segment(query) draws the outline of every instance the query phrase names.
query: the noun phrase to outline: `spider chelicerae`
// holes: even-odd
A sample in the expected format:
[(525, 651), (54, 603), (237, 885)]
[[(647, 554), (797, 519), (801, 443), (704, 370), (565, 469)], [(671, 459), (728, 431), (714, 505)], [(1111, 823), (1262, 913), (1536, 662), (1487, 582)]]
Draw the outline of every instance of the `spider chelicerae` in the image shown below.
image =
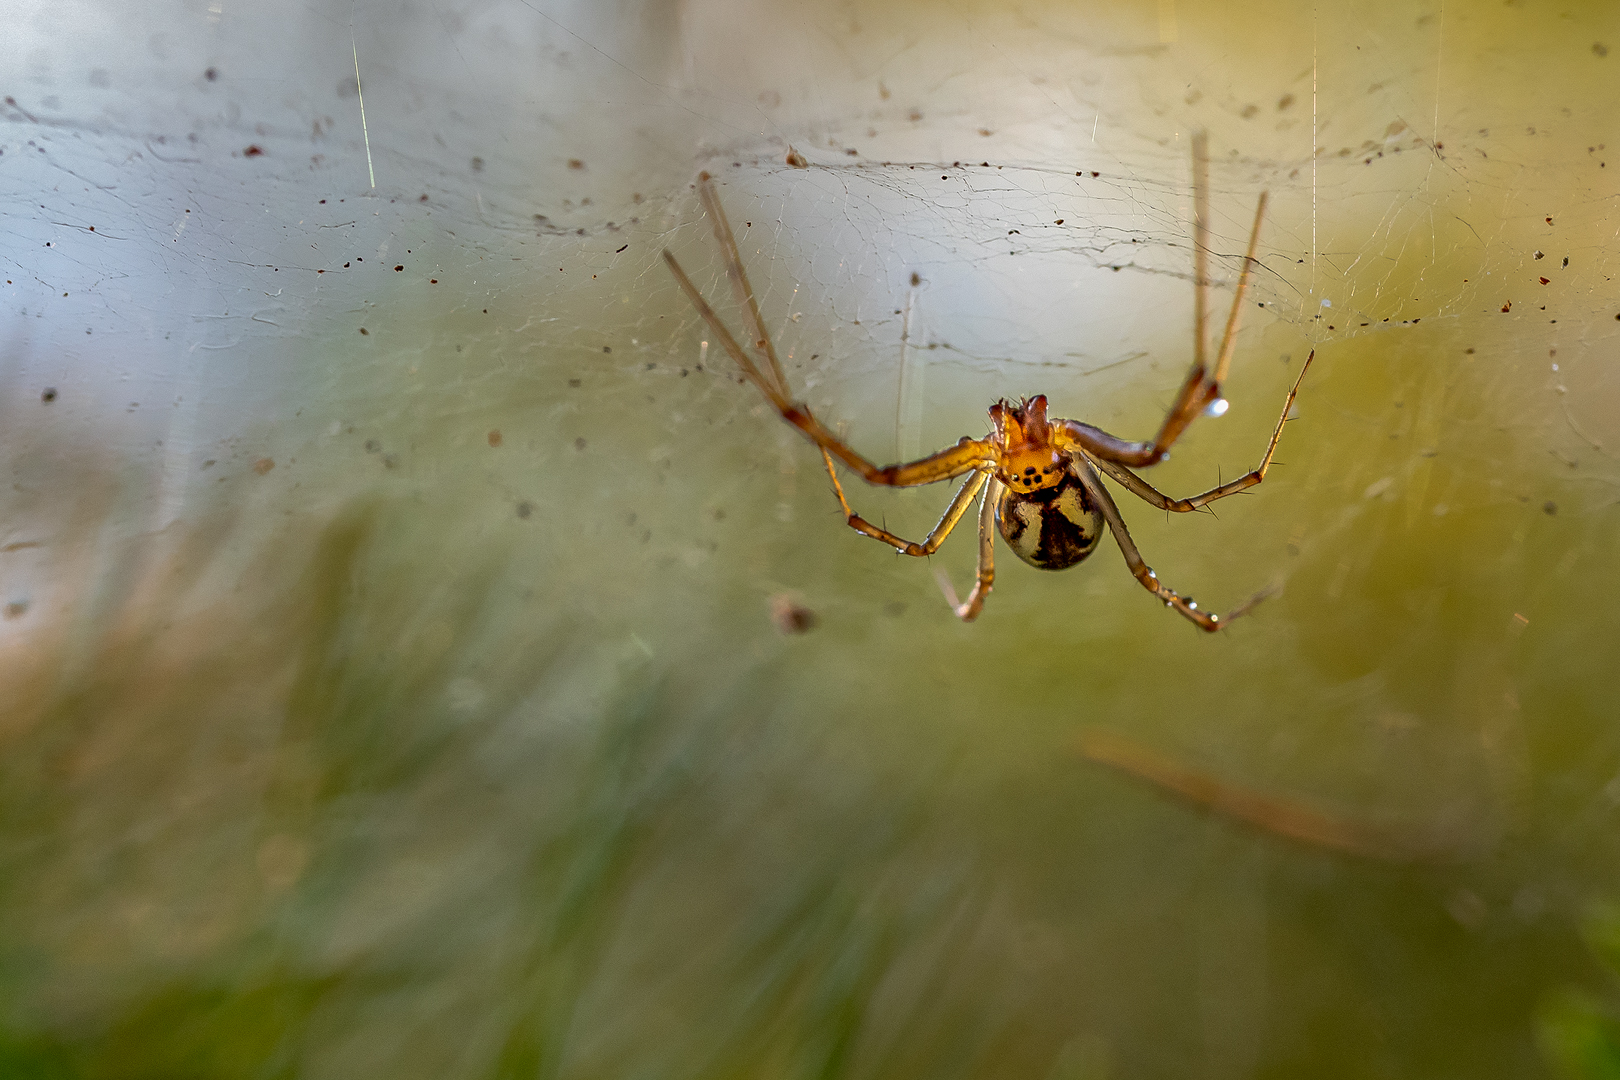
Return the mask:
[[(969, 622), (978, 616), (994, 580), (994, 537), (997, 530), (1019, 558), (1038, 568), (1057, 571), (1079, 563), (1094, 551), (1107, 525), (1134, 576), (1147, 590), (1205, 631), (1215, 632), (1251, 609), (1270, 592), (1262, 591), (1223, 616), (1209, 613), (1163, 584), (1142, 557), (1100, 475), (1105, 474), (1133, 494), (1165, 511), (1192, 512), (1263, 481), (1300, 385), (1315, 354), (1312, 350), (1291, 388), (1260, 464), (1246, 475), (1189, 498), (1171, 498), (1132, 471), (1159, 463), (1198, 414), (1221, 415), (1227, 406), (1220, 389), (1229, 367), (1268, 197), (1261, 194), (1233, 301), (1212, 368), (1206, 361), (1208, 271), (1207, 144), (1202, 132), (1193, 137), (1194, 189), (1195, 336), (1193, 365), (1156, 436), (1151, 442), (1128, 441), (1081, 421), (1048, 417), (1046, 396), (995, 402), (988, 410), (993, 430), (983, 439), (964, 437), (953, 446), (911, 462), (878, 467), (853, 449), (793, 398), (750, 285), (733, 234), (708, 173), (701, 173), (696, 188), (711, 222), (748, 335), (748, 349), (738, 342), (667, 249), (662, 253), (676, 279), (716, 339), (782, 417), (818, 446), (848, 526), (909, 556), (932, 556), (979, 495), (977, 575), (968, 598), (960, 601), (942, 573), (940, 583), (957, 617)], [(836, 473), (835, 458), (872, 486), (912, 487), (966, 477), (937, 523), (922, 542), (909, 541), (867, 521), (852, 510)]]

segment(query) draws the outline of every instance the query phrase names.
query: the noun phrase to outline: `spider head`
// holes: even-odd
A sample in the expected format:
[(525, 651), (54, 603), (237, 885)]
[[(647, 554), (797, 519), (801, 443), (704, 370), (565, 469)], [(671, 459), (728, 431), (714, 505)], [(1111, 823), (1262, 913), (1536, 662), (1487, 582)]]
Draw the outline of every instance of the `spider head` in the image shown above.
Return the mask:
[(1053, 445), (1051, 431), (1046, 418), (1047, 400), (1043, 394), (1029, 399), (1022, 399), (1016, 404), (1003, 400), (991, 406), (989, 413), (994, 425), (994, 440), (1001, 452), (997, 477), (1014, 492), (1027, 492), (1055, 486), (1063, 479), (1067, 464), (1066, 455)]

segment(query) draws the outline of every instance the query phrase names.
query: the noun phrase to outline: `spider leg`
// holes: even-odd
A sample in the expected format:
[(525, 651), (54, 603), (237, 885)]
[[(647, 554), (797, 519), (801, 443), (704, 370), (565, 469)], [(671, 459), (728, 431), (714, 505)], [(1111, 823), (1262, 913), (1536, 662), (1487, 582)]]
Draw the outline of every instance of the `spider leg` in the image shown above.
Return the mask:
[(1244, 260), (1212, 372), (1207, 362), (1205, 340), (1207, 316), (1207, 148), (1201, 135), (1194, 140), (1195, 202), (1195, 329), (1194, 362), (1160, 428), (1152, 442), (1126, 441), (1092, 426), (1072, 421), (1054, 421), (1054, 432), (1061, 449), (1083, 448), (1093, 459), (1107, 460), (1128, 466), (1145, 467), (1163, 460), (1177, 439), (1201, 412), (1219, 399), (1235, 348), (1243, 303), (1246, 296), (1268, 198), (1266, 192), (1260, 195)]
[(959, 522), (974, 496), (978, 494), (988, 475), (988, 470), (981, 469), (970, 474), (957, 491), (936, 525), (921, 544), (906, 540), (865, 520), (853, 511), (838, 480), (831, 455), (823, 447), (821, 451), (824, 463), (848, 525), (857, 532), (883, 542), (902, 554), (920, 557), (933, 555)]
[(803, 432), (806, 437), (875, 486), (914, 487), (961, 476), (997, 461), (997, 452), (990, 442), (963, 437), (956, 445), (912, 462), (879, 467), (858, 453), (822, 423), (805, 406), (793, 402), (760, 318), (750, 285), (740, 263), (740, 256), (716, 196), (705, 179), (698, 185), (716, 228), (735, 293), (745, 301), (742, 305), (758, 351), (765, 356), (769, 370), (763, 370), (735, 338), (667, 249), (662, 254), (677, 282), (722, 347), (785, 420)]
[(1234, 297), (1218, 351), (1213, 374), (1210, 380), (1211, 391), (1208, 398), (1212, 401), (1219, 397), (1221, 384), (1225, 381), (1236, 344), (1236, 334), (1240, 324), (1242, 307), (1256, 260), (1258, 238), (1270, 194), (1263, 191), (1257, 201), (1255, 217)]
[(966, 622), (972, 622), (981, 612), (985, 599), (992, 590), (994, 577), (995, 508), (1004, 485), (992, 476), (984, 486), (979, 515), (978, 531), (979, 547), (975, 583), (966, 600), (960, 602), (943, 569), (937, 570), (936, 577), (947, 600), (957, 617)]
[(1074, 461), (1074, 470), (1101, 512), (1119, 546), (1129, 568), (1140, 583), (1169, 607), (1174, 609), (1205, 631), (1213, 633), (1223, 628), (1231, 621), (1248, 612), (1270, 594), (1270, 589), (1257, 594), (1223, 617), (1202, 611), (1192, 599), (1181, 595), (1163, 584), (1142, 557), (1130, 535), (1118, 508), (1087, 459), (1078, 456)]
[[(1206, 366), (1202, 337), (1203, 326), (1196, 327), (1201, 339), (1195, 343), (1195, 361), (1158, 433), (1141, 460), (1126, 462), (1135, 465), (1152, 464), (1163, 458), (1176, 440), (1199, 414), (1220, 398), (1220, 388), (1226, 377), (1235, 348), (1242, 307), (1248, 288), (1268, 196), (1263, 192), (1257, 203), (1255, 218), (1233, 300), (1212, 372)], [(1196, 296), (1207, 289), (1207, 273), (1201, 268), (1195, 273), (1199, 279)], [(1196, 263), (1207, 261), (1207, 242), (1200, 241), (1195, 258)], [(1198, 229), (1199, 234), (1206, 234), (1208, 229)]]
[(1197, 130), (1192, 137), (1194, 206), (1194, 238), (1195, 314), (1194, 371), (1202, 370), (1206, 363), (1209, 282), (1208, 269), (1208, 139), (1206, 130)]
[(700, 174), (698, 188), (699, 196), (710, 218), (717, 241), (721, 248), (734, 295), (743, 312), (746, 326), (753, 339), (753, 347), (765, 357), (768, 370), (761, 375), (767, 376), (781, 397), (787, 398), (790, 392), (772, 342), (765, 328), (732, 231), (720, 205), (707, 172)]
[(1257, 467), (1243, 476), (1190, 498), (1178, 499), (1166, 496), (1124, 465), (1104, 458), (1087, 458), (1094, 464), (1133, 493), (1153, 505), (1166, 511), (1187, 512), (1197, 510), (1216, 500), (1258, 485), (1265, 477), (1302, 380), (1314, 357), (1314, 349), (1307, 359), (1288, 394), (1262, 460)]

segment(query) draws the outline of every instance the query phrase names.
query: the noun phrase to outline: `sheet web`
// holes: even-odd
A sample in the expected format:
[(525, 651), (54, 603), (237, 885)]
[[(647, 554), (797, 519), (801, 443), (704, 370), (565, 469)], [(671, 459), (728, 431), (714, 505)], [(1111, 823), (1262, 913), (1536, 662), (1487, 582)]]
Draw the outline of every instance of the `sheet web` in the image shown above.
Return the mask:
[[(1317, 160), (1213, 155), (1210, 200), (1210, 351), (1221, 333), (1260, 191), (1271, 192), (1228, 388), (1232, 419), (1195, 424), (1175, 459), (1153, 473), (1171, 494), (1191, 494), (1253, 467), (1292, 373), (1310, 348), (1322, 350), (1313, 385), (1348, 370), (1357, 388), (1347, 396), (1307, 388), (1302, 404), (1315, 444), (1341, 445), (1349, 456), (1310, 484), (1331, 483), (1345, 500), (1401, 501), (1407, 521), (1523, 501), (1585, 505), (1617, 487), (1612, 447), (1620, 437), (1601, 405), (1605, 371), (1593, 351), (1614, 334), (1609, 255), (1580, 237), (1602, 231), (1613, 209), (1598, 194), (1557, 203), (1523, 187), (1522, 172), (1536, 141), (1454, 137), (1441, 147), (1397, 119), (1359, 140), (1325, 140)], [(1004, 162), (814, 162), (806, 170), (783, 165), (775, 148), (708, 161), (793, 390), (874, 460), (909, 459), (987, 429), (983, 409), (996, 398), (1047, 393), (1055, 413), (1095, 422), (1126, 437), (1145, 437), (1159, 421), (1191, 359), (1194, 284), (1191, 169), (1184, 140), (1167, 139), (1150, 151), (1082, 162), (1084, 170)], [(742, 327), (709, 228), (694, 197), (675, 196), (664, 235), (732, 328)], [(671, 355), (678, 364), (707, 333), (656, 264), (642, 271), (648, 293), (664, 293), (680, 326)], [(858, 509), (891, 512), (914, 533), (928, 528), (944, 494), (930, 491), (915, 502), (861, 491)], [(769, 419), (757, 395), (739, 386), (707, 398), (713, 408)], [(814, 470), (798, 439), (782, 424), (775, 431), (784, 470)], [(1200, 532), (1185, 525), (1152, 544), (1186, 565)], [(1605, 167), (1590, 153), (1569, 163), (1601, 180)], [(1291, 551), (1305, 541), (1298, 526), (1272, 528)], [(1548, 480), (1577, 481), (1574, 492), (1546, 500)], [(734, 366), (711, 345), (706, 364), (727, 373)], [(1307, 452), (1285, 439), (1283, 463)], [(1281, 494), (1265, 516), (1289, 516)]]
[[(710, 164), (759, 302), (796, 392), (869, 421), (878, 446), (906, 453), (918, 446), (925, 406), (938, 406), (967, 432), (981, 429), (983, 407), (997, 397), (1046, 392), (1055, 402), (1128, 387), (1145, 376), (1155, 381), (1150, 400), (1167, 399), (1192, 357), (1194, 280), (1190, 162), (1178, 142), (1143, 164), (1079, 170), (989, 162), (835, 164), (799, 169), (753, 160)], [(1261, 164), (1216, 164), (1211, 194), (1209, 342), (1212, 356), (1227, 318), (1260, 191), (1274, 189), (1243, 311), (1238, 364), (1274, 323), (1293, 325), (1295, 338), (1336, 333), (1310, 326), (1323, 311), (1344, 312), (1366, 327), (1384, 318), (1386, 280), (1401, 267), (1366, 250), (1332, 255), (1311, 266), (1308, 227), (1277, 215), (1301, 209), (1282, 187), (1309, 163)], [(670, 208), (678, 222), (665, 237), (731, 326), (741, 327), (710, 230), (693, 197)], [(1358, 294), (1362, 305), (1319, 308), (1311, 294), (1315, 284)], [(660, 264), (645, 269), (648, 291), (673, 291)], [(1395, 208), (1386, 215), (1392, 227), (1411, 212)], [(1385, 280), (1369, 280), (1374, 265)]]

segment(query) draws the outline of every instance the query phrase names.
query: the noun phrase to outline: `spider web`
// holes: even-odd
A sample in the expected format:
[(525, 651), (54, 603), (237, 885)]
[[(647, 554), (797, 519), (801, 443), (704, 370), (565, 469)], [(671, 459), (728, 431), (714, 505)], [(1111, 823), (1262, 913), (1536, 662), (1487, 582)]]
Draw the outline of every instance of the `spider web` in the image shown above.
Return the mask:
[[(0, 255), (4, 255), (0, 571), (6, 803), (0, 980), (29, 1032), (193, 1030), (145, 1007), (216, 999), (221, 970), (313, 1014), (306, 1052), (347, 1075), (477, 1076), (514, 1061), (562, 1074), (1112, 1075), (1254, 1072), (1282, 1058), (1425, 1068), (1432, 1031), (1463, 1032), (1442, 1059), (1468, 1076), (1522, 1073), (1536, 992), (1588, 976), (1569, 928), (1535, 973), (1463, 945), (1602, 895), (1612, 808), (1613, 503), (1620, 494), (1613, 115), (1614, 15), (1387, 4), (1246, 9), (1217, 4), (908, 6), (452, 2), (251, 4), (14, 4), (0, 49)], [(990, 401), (1045, 392), (1054, 410), (1135, 438), (1154, 431), (1192, 358), (1192, 131), (1210, 133), (1211, 339), (1222, 325), (1260, 194), (1270, 193), (1222, 419), (1199, 419), (1152, 482), (1186, 495), (1252, 468), (1300, 363), (1317, 353), (1268, 484), (1209, 518), (1168, 520), (1120, 497), (1142, 549), (1171, 585), (1219, 608), (1275, 583), (1289, 591), (1212, 644), (1151, 603), (1109, 551), (1069, 575), (1039, 575), (1006, 556), (983, 622), (953, 624), (928, 571), (846, 531), (812, 449), (739, 380), (661, 261), (670, 248), (734, 329), (742, 327), (692, 182), (712, 172), (792, 387), (868, 456), (887, 461), (983, 433)], [(1271, 790), (1303, 791), (1469, 853), (1531, 836), (1514, 867), (1395, 885), (1362, 868), (1289, 863), (1210, 824), (1074, 781), (1073, 728), (1102, 718)], [(917, 536), (948, 496), (858, 489), (858, 510)], [(772, 596), (823, 620), (803, 639), (769, 628)], [(936, 560), (961, 584), (973, 559), (969, 524)], [(1328, 892), (1352, 912), (1328, 930), (1317, 915)], [(1341, 1030), (1373, 1011), (1411, 1023)]]

